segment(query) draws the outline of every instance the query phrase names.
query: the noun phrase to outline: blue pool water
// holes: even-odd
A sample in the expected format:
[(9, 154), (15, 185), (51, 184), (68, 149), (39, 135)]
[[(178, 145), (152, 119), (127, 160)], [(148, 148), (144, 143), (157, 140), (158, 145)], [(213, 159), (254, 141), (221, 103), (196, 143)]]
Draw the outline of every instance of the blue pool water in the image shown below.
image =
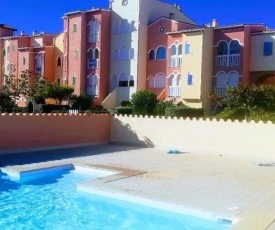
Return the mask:
[(134, 204), (97, 196), (76, 191), (76, 183), (95, 178), (93, 175), (81, 173), (70, 169), (58, 169), (60, 170), (26, 176), (19, 180), (11, 178), (6, 174), (0, 171), (0, 229), (21, 230), (49, 229), (50, 230), (110, 230), (121, 229), (134, 230), (214, 230), (226, 230), (231, 226), (223, 223), (218, 223), (198, 218), (154, 209)]

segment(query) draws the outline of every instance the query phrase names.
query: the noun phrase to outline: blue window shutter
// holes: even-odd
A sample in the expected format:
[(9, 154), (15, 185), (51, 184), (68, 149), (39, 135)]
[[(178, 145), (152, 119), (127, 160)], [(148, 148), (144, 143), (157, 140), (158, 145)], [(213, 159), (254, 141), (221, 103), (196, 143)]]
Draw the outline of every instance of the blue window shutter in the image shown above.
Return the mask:
[(187, 81), (188, 85), (192, 85), (193, 83), (193, 78), (192, 74), (188, 74), (188, 80), (187, 78), (188, 83)]
[(190, 44), (189, 43), (185, 43), (185, 54), (189, 54), (190, 52)]
[(273, 42), (264, 42), (264, 56), (269, 56), (273, 54)]

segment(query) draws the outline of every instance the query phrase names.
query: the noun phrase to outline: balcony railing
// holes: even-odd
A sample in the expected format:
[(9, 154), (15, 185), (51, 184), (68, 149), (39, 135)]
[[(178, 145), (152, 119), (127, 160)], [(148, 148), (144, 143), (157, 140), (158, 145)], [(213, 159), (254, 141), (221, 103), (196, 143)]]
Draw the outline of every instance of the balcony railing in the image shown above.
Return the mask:
[(88, 37), (89, 42), (94, 42), (92, 43), (100, 41), (99, 40), (99, 32), (95, 33), (90, 33), (89, 35), (89, 39)]
[(172, 57), (174, 56), (170, 57), (170, 67), (176, 67), (174, 68), (178, 67), (181, 67), (182, 65), (182, 57)]
[(181, 95), (181, 87), (179, 86), (169, 86), (169, 90), (168, 95), (170, 97), (180, 97)]
[(218, 55), (216, 59), (216, 65), (222, 67), (235, 66), (239, 66), (240, 64), (240, 54), (233, 54), (231, 55)]
[(99, 65), (99, 60), (97, 59), (88, 59), (88, 69), (98, 69)]
[(99, 89), (97, 85), (92, 85), (94, 86), (88, 86), (87, 89), (87, 95), (93, 96), (97, 96), (99, 93)]

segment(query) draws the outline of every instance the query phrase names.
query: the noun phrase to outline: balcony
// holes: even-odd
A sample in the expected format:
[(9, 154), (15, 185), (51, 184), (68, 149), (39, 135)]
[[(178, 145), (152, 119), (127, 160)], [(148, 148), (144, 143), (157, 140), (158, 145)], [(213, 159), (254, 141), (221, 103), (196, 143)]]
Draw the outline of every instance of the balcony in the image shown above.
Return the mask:
[(89, 42), (94, 43), (99, 41), (99, 32), (95, 33), (90, 33), (88, 39)]
[(99, 65), (99, 60), (97, 59), (88, 59), (88, 69), (98, 69)]
[(169, 90), (168, 95), (170, 97), (180, 97), (181, 95), (181, 87), (179, 86), (169, 86)]
[(240, 66), (240, 54), (234, 54), (230, 55), (218, 55), (216, 59), (216, 65), (222, 67), (236, 66)]
[(87, 95), (93, 96), (97, 96), (99, 93), (99, 89), (97, 85), (92, 85), (94, 86), (88, 86), (87, 89)]

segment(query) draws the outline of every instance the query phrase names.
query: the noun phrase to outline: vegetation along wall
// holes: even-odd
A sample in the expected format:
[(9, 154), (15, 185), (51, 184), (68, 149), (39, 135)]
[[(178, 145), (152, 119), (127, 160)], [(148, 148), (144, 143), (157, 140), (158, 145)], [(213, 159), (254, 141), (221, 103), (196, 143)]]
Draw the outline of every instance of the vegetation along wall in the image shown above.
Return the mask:
[(108, 143), (110, 138), (110, 114), (98, 115), (87, 115), (81, 114), (77, 115), (71, 114), (5, 114), (0, 114), (0, 152), (5, 152), (5, 150), (22, 150), (30, 148), (40, 148), (70, 146), (88, 144), (99, 144)]

